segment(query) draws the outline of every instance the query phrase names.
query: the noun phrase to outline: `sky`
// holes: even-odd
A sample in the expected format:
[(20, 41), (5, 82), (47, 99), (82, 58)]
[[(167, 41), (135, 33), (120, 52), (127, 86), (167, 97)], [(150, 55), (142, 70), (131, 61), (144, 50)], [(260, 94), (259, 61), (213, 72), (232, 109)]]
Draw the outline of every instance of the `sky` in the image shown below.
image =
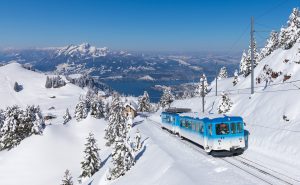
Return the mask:
[(300, 6), (300, 0), (184, 0), (0, 0), (0, 48), (20, 48), (55, 47), (86, 42), (99, 47), (105, 46), (117, 50), (140, 51), (179, 51), (183, 52), (212, 51), (233, 52), (240, 51), (248, 47), (250, 24), (250, 17), (253, 16), (255, 20), (256, 39), (259, 46), (263, 46), (267, 36), (272, 29), (279, 30), (286, 22), (293, 7)]

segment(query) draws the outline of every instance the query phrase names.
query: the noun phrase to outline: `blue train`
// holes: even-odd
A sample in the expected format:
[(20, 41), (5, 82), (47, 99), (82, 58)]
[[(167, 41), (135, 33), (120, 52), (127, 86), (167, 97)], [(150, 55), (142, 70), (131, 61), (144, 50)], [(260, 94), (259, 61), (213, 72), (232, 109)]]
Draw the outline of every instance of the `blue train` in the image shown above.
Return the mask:
[(245, 148), (244, 125), (243, 119), (240, 117), (227, 116), (219, 115), (213, 116), (209, 115), (206, 117), (199, 117), (196, 113), (192, 113), (187, 109), (174, 108), (170, 108), (161, 113), (162, 128), (169, 130), (171, 132), (202, 146), (206, 152), (211, 154), (215, 156), (231, 155), (244, 153), (243, 152)]

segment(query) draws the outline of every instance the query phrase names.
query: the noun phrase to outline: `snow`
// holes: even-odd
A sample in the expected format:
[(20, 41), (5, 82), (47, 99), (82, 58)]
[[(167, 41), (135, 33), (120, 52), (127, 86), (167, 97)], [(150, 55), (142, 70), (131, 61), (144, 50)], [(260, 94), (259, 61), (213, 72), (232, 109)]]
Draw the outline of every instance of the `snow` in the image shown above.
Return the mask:
[[(300, 162), (300, 143), (298, 142), (300, 130), (300, 117), (298, 109), (300, 105), (300, 91), (298, 87), (300, 87), (300, 64), (295, 63), (300, 60), (299, 51), (300, 45), (298, 42), (289, 50), (278, 49), (262, 60), (255, 69), (255, 79), (265, 73), (263, 69), (266, 64), (275, 72), (283, 72), (276, 79), (270, 78), (268, 83), (264, 82), (255, 85), (255, 95), (250, 94), (250, 75), (246, 78), (239, 76), (240, 80), (236, 86), (233, 86), (233, 78), (222, 79), (218, 81), (218, 86), (219, 96), (215, 97), (215, 82), (212, 82), (210, 87), (212, 90), (205, 99), (205, 112), (217, 113), (217, 108), (221, 98), (221, 92), (227, 92), (233, 103), (233, 107), (229, 113), (231, 115), (242, 116), (247, 125), (246, 128), (250, 133), (249, 140), (249, 148), (243, 155), (260, 163), (280, 171), (285, 174), (289, 174), (299, 179), (300, 169), (299, 170)], [(190, 108), (195, 112), (202, 112), (201, 98), (196, 98), (175, 101), (171, 106), (178, 107)], [(292, 77), (283, 84), (284, 74), (290, 74)], [(290, 121), (283, 121), (283, 115), (287, 116)], [(285, 58), (289, 60), (287, 63), (284, 62)]]
[[(48, 123), (42, 136), (35, 135), (25, 139), (20, 145), (9, 151), (0, 151), (0, 184), (11, 185), (28, 184), (32, 185), (49, 184), (59, 184), (63, 177), (65, 170), (69, 169), (73, 177), (74, 184), (78, 184), (77, 179), (80, 173), (80, 163), (83, 159), (83, 152), (85, 140), (90, 131), (94, 133), (100, 149), (99, 153), (102, 161), (102, 167), (94, 176), (86, 180), (82, 185), (125, 185), (138, 184), (142, 185), (163, 184), (261, 184), (262, 181), (219, 159), (202, 153), (185, 144), (177, 137), (163, 131), (149, 120), (139, 117), (134, 120), (133, 127), (131, 131), (132, 139), (138, 128), (142, 137), (142, 149), (136, 153), (136, 164), (125, 175), (114, 181), (106, 181), (106, 175), (111, 164), (111, 148), (105, 146), (104, 133), (107, 123), (102, 119), (98, 120), (89, 116), (78, 123), (74, 118), (63, 126), (63, 115), (68, 107), (72, 116), (74, 115), (74, 109), (80, 95), (85, 94), (85, 90), (68, 83), (65, 87), (45, 89), (46, 75), (25, 69), (19, 64), (13, 63), (0, 67), (0, 68), (0, 108), (16, 104), (24, 108), (27, 104), (40, 105), (44, 115), (51, 113), (58, 117)], [(256, 85), (254, 96), (250, 94), (250, 75), (246, 78), (240, 76), (237, 85), (233, 86), (233, 78), (226, 78), (218, 81), (219, 96), (215, 96), (215, 82), (210, 84), (211, 92), (205, 97), (205, 113), (212, 117), (217, 116), (217, 110), (221, 97), (221, 91), (227, 92), (234, 105), (228, 115), (242, 116), (246, 123), (246, 130), (250, 132), (248, 148), (242, 156), (279, 172), (293, 177), (299, 180), (300, 168), (300, 143), (298, 142), (300, 130), (300, 117), (298, 109), (300, 105), (300, 89), (300, 64), (296, 64), (300, 61), (299, 51), (300, 43), (296, 43), (290, 50), (278, 49), (263, 59), (255, 69), (255, 78), (260, 77), (265, 74), (264, 67), (266, 65), (275, 72), (283, 72), (276, 78), (268, 78), (268, 83), (262, 82)], [(196, 115), (201, 112), (201, 97), (182, 100), (177, 100), (172, 103), (171, 107), (191, 108)], [(23, 90), (17, 93), (13, 90), (14, 81), (23, 86)], [(160, 122), (160, 110), (157, 113), (150, 115), (150, 119)], [(285, 73), (291, 75), (290, 79), (283, 83)], [(283, 115), (287, 116), (290, 121), (284, 121)], [(129, 101), (136, 99), (132, 96)], [(53, 106), (54, 110), (47, 110)]]
[(155, 79), (149, 75), (145, 75), (145, 76), (139, 78), (139, 80), (150, 81), (154, 81)]
[(74, 57), (75, 56), (83, 58), (88, 58), (105, 56), (109, 53), (109, 49), (106, 47), (101, 48), (97, 48), (94, 46), (89, 45), (91, 44), (85, 43), (81, 43), (83, 44), (75, 45), (71, 45), (64, 47), (63, 47), (56, 52), (56, 56), (58, 56), (62, 55)]

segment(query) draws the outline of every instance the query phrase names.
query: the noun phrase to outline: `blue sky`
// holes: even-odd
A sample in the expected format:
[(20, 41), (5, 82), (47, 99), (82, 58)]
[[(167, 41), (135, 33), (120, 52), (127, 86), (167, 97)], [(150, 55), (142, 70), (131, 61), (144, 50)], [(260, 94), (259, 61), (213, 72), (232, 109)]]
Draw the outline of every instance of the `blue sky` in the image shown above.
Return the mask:
[[(99, 47), (106, 46), (113, 49), (118, 49), (142, 51), (239, 51), (248, 46), (250, 17), (254, 15), (256, 23), (256, 29), (262, 31), (269, 31), (273, 29), (278, 29), (285, 24), (292, 8), (300, 5), (300, 1), (292, 0), (196, 0), (112, 0), (0, 0), (0, 47), (13, 47), (18, 48), (59, 46), (88, 42)], [(266, 32), (258, 32), (256, 38), (259, 45), (263, 45)]]

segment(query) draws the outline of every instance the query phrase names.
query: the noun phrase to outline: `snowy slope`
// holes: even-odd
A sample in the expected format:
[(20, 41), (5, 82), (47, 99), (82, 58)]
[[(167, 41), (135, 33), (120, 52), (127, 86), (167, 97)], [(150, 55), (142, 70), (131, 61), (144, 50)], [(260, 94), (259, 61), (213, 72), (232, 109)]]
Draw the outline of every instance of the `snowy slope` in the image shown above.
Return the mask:
[[(78, 100), (78, 96), (85, 93), (85, 91), (69, 83), (65, 87), (57, 89), (46, 89), (44, 85), (46, 77), (45, 75), (24, 69), (18, 64), (14, 63), (0, 67), (1, 107), (16, 104), (23, 106), (29, 104), (33, 104), (41, 105), (43, 112), (48, 112), (50, 106), (56, 106), (55, 113), (59, 118), (45, 128), (43, 135), (34, 135), (22, 141), (21, 144), (9, 151), (0, 151), (0, 184), (9, 185), (17, 185), (22, 184), (39, 185), (43, 184), (47, 185), (60, 184), (61, 180), (66, 169), (70, 170), (75, 184), (78, 184), (77, 179), (80, 173), (80, 163), (83, 158), (83, 151), (85, 140), (89, 132), (94, 132), (100, 150), (100, 156), (102, 160), (102, 168), (89, 180), (82, 184), (98, 185), (109, 184), (116, 185), (137, 184), (141, 185), (166, 184), (258, 184), (260, 181), (220, 160), (202, 154), (186, 145), (182, 144), (178, 138), (171, 136), (150, 122), (139, 117), (135, 120), (132, 135), (132, 137), (138, 128), (142, 136), (143, 146), (142, 150), (136, 153), (136, 165), (122, 177), (114, 181), (106, 181), (106, 175), (107, 171), (111, 165), (111, 148), (105, 146), (104, 133), (106, 123), (103, 119), (99, 120), (89, 117), (79, 123), (73, 119), (66, 125), (62, 125), (61, 117), (67, 107), (70, 108), (70, 112), (73, 116), (73, 110)], [(20, 84), (25, 88), (17, 93), (13, 91), (12, 86), (15, 80)], [(50, 99), (49, 96), (56, 96), (56, 99)], [(155, 116), (159, 117), (159, 112)]]
[[(10, 106), (15, 104), (21, 106), (23, 109), (27, 105), (35, 104), (40, 106), (44, 114), (51, 113), (58, 116), (57, 122), (62, 122), (62, 116), (67, 107), (72, 113), (80, 95), (85, 94), (85, 90), (82, 89), (72, 84), (68, 83), (64, 87), (58, 88), (53, 88), (49, 89), (45, 88), (46, 75), (28, 70), (24, 69), (20, 64), (16, 63), (13, 63), (0, 67), (0, 108), (4, 109), (5, 107)], [(15, 92), (13, 88), (15, 82), (23, 86), (23, 90), (19, 92)], [(51, 107), (56, 108), (52, 110), (47, 110)], [(49, 98), (54, 96), (56, 98)]]
[[(300, 170), (299, 171), (300, 161), (300, 145), (299, 141), (300, 131), (300, 117), (298, 109), (300, 106), (300, 64), (297, 64), (300, 59), (299, 50), (300, 44), (296, 43), (291, 49), (287, 50), (278, 49), (261, 61), (261, 62), (255, 69), (255, 79), (265, 77), (264, 67), (271, 69), (275, 72), (282, 72), (277, 78), (270, 78), (267, 83), (261, 80), (261, 83), (256, 83), (254, 96), (250, 94), (250, 75), (246, 78), (240, 77), (240, 82), (234, 87), (232, 83), (234, 78), (225, 79), (218, 81), (218, 86), (219, 96), (223, 90), (228, 93), (233, 102), (233, 106), (229, 114), (242, 116), (247, 124), (247, 129), (250, 133), (249, 140), (249, 148), (244, 155), (249, 156), (253, 159), (267, 164), (267, 165), (299, 178)], [(215, 81), (211, 85), (212, 90), (207, 96), (205, 100), (205, 106), (206, 112), (216, 113), (218, 104), (221, 98), (215, 96)], [(174, 102), (172, 106), (181, 107), (190, 107), (194, 111), (201, 112), (202, 107), (200, 98), (194, 98), (186, 100), (181, 100)], [(292, 77), (283, 83), (284, 75), (289, 75)], [(283, 115), (287, 116), (289, 121), (283, 121)]]

